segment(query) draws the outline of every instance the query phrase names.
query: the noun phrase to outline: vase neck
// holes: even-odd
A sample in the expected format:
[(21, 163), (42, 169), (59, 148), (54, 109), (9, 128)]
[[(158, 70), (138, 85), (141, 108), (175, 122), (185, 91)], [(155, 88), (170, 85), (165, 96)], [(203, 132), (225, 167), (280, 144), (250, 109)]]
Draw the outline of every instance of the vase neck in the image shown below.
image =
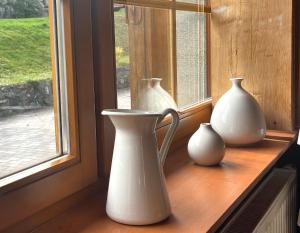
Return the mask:
[(142, 79), (141, 81), (147, 84), (145, 85), (149, 88), (151, 88), (155, 86), (160, 86), (160, 83), (162, 79), (158, 78), (152, 78), (148, 79)]
[(153, 78), (152, 80), (153, 86), (160, 86), (160, 83), (162, 79), (158, 78)]

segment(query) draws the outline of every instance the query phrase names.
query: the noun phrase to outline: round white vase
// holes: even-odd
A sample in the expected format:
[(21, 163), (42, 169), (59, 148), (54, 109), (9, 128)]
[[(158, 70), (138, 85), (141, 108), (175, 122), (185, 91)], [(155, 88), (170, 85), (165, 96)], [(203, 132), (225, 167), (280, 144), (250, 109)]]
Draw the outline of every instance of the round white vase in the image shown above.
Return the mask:
[(150, 79), (142, 79), (140, 85), (139, 91), (138, 94), (137, 105), (136, 109), (147, 111), (155, 112), (159, 112), (163, 111), (168, 108), (171, 108), (175, 110), (178, 110), (177, 104), (175, 103), (174, 99), (170, 96), (168, 92), (163, 89), (160, 84), (160, 83), (162, 79), (158, 78), (152, 78)]
[(233, 78), (229, 80), (231, 80), (233, 85), (230, 90), (223, 95), (216, 104), (213, 110), (211, 118), (211, 124), (213, 128), (223, 139), (227, 145), (238, 146), (248, 145), (253, 144), (260, 141), (264, 138), (266, 131), (266, 124), (265, 120), (264, 115), (259, 105), (253, 96), (248, 93), (241, 85), (243, 78)]
[(209, 123), (202, 123), (200, 127), (192, 136), (189, 141), (188, 146), (188, 152), (191, 159), (196, 163), (200, 165), (209, 166), (217, 165), (221, 162), (224, 157), (225, 151), (225, 144), (221, 136), (216, 133), (213, 129)]

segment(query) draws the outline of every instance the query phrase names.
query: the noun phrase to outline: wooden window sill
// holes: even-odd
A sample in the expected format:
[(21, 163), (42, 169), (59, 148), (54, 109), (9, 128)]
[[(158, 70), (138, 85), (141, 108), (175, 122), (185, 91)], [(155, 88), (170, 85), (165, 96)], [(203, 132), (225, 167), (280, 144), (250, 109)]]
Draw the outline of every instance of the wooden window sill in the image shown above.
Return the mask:
[(149, 226), (129, 226), (116, 223), (109, 219), (105, 213), (105, 194), (98, 194), (67, 211), (41, 226), (33, 232), (35, 233), (66, 232), (103, 233), (109, 232), (128, 233), (143, 233), (147, 232), (152, 233), (158, 232), (171, 233), (214, 232), (235, 210), (239, 206), (262, 179), (273, 167), (276, 162), (284, 153), (295, 139), (295, 133), (269, 131), (265, 140), (255, 146), (239, 148), (227, 148), (225, 158), (221, 165), (216, 167), (202, 167), (194, 165), (188, 158), (185, 147), (179, 149), (168, 158), (165, 171), (166, 173), (168, 190), (172, 208), (172, 216), (164, 222)]

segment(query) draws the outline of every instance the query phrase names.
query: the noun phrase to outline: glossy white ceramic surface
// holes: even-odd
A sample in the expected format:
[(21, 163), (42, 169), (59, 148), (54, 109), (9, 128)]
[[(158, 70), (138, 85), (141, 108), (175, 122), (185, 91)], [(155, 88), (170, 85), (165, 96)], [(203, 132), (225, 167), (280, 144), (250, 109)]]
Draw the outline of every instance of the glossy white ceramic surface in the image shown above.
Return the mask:
[(232, 78), (231, 80), (233, 84), (231, 89), (222, 96), (214, 107), (213, 112), (211, 118), (211, 124), (214, 130), (222, 137), (226, 144), (231, 145), (247, 145), (255, 143), (263, 139), (265, 135), (266, 131), (266, 124), (265, 120), (264, 115), (260, 107), (255, 98), (242, 88), (241, 83), (244, 78)]
[[(133, 225), (145, 225), (159, 222), (167, 218), (171, 213), (170, 204), (165, 183), (165, 178), (163, 172), (163, 166), (169, 147), (174, 135), (179, 122), (179, 118), (177, 112), (171, 109), (167, 109), (159, 114), (152, 114), (147, 112), (126, 110), (104, 110), (101, 114), (109, 116), (116, 130), (114, 149), (106, 208), (106, 211), (109, 217), (118, 222)], [(162, 145), (160, 151), (158, 151), (155, 131), (157, 123), (169, 114), (173, 115), (173, 120)]]
[(188, 152), (191, 159), (196, 163), (200, 165), (209, 166), (216, 165), (220, 163), (224, 157), (225, 151), (225, 144), (221, 137), (212, 129), (211, 124), (205, 123), (200, 125), (199, 129), (193, 134), (188, 143)]
[(138, 92), (137, 105), (136, 109), (138, 109), (148, 111), (160, 112), (168, 108), (173, 108), (171, 109), (177, 110), (178, 108), (174, 100), (169, 94), (169, 93), (162, 88), (160, 84), (161, 80), (160, 78), (153, 78), (149, 79), (142, 79), (140, 83), (140, 87)]

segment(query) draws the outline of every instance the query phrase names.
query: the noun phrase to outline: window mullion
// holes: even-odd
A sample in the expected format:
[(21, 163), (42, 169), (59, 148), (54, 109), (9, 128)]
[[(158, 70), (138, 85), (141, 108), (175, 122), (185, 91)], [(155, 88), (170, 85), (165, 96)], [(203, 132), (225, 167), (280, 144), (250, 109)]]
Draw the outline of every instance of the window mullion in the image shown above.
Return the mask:
[(193, 3), (179, 2), (172, 0), (173, 1), (157, 0), (151, 0), (153, 1), (145, 0), (115, 0), (114, 3), (121, 4), (131, 5), (144, 7), (148, 7), (164, 9), (171, 9), (184, 11), (203, 12), (207, 13), (211, 13), (211, 7), (207, 4), (197, 4)]

